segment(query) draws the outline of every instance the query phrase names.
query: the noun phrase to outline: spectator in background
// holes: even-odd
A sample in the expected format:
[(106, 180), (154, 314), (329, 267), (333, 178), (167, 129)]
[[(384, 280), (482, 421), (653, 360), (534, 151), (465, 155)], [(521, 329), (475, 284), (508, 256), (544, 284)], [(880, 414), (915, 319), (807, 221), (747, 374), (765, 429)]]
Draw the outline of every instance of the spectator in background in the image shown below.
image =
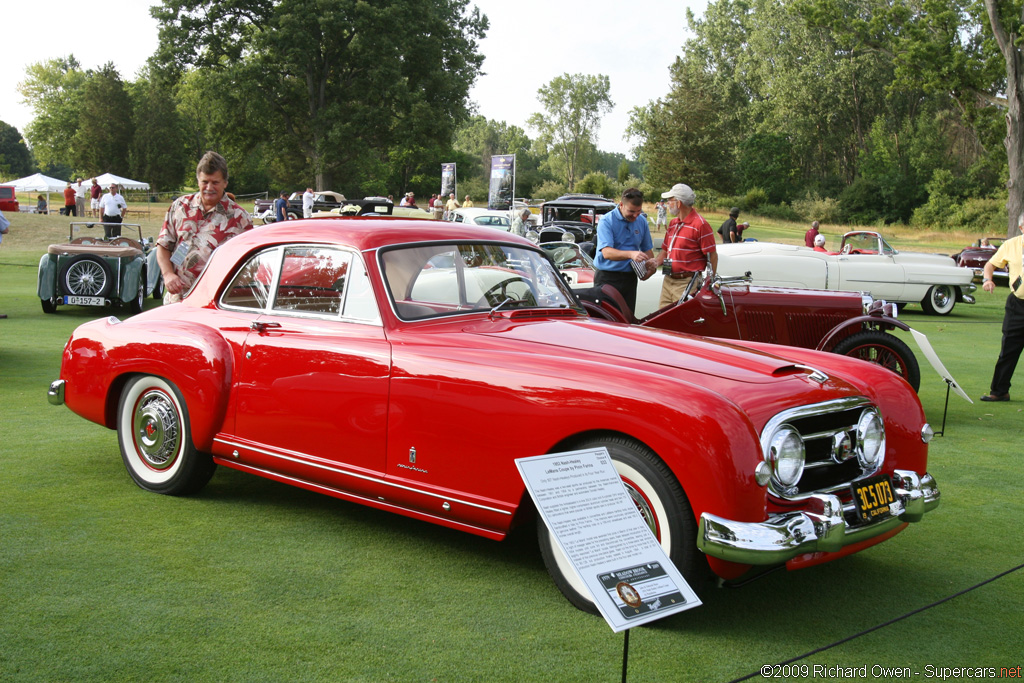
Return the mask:
[(103, 223), (105, 240), (121, 236), (121, 223), (127, 211), (127, 204), (124, 198), (119, 193), (117, 184), (112, 183), (107, 194), (103, 195), (100, 200), (101, 217)]
[(597, 227), (597, 252), (595, 263), (594, 285), (599, 287), (607, 283), (621, 294), (631, 312), (635, 310), (638, 281), (638, 272), (643, 272), (646, 280), (655, 270), (647, 264), (653, 257), (653, 244), (646, 218), (642, 211), (643, 194), (638, 188), (629, 188), (623, 192), (618, 207), (600, 217)]
[(825, 247), (826, 240), (825, 236), (819, 233), (814, 237), (813, 242), (813, 250), (819, 252), (828, 253)]
[(432, 212), (438, 200), (438, 195), (434, 192), (428, 202), (428, 209)]
[(278, 198), (273, 202), (275, 221), (277, 222), (283, 222), (287, 220), (287, 210), (288, 204), (286, 191), (281, 191)]
[(471, 199), (470, 195), (466, 195), (463, 203), (461, 208), (473, 208), (475, 205)]
[(813, 221), (809, 230), (805, 234), (805, 246), (813, 248), (814, 244), (814, 238), (819, 234), (818, 230), (819, 226), (819, 221)]
[(164, 304), (181, 301), (182, 297), (198, 276), (215, 248), (235, 236), (253, 228), (249, 214), (227, 195), (228, 171), (225, 159), (214, 151), (208, 151), (197, 165), (196, 175), (200, 191), (180, 197), (172, 202), (157, 240), (157, 258), (165, 285)]
[(709, 224), (694, 208), (696, 197), (694, 191), (686, 184), (677, 184), (661, 196), (668, 199), (668, 213), (674, 217), (670, 223), (660, 253), (653, 263), (657, 267), (667, 262), (659, 304), (659, 309), (679, 301), (691, 279), (710, 264), (712, 276), (717, 272), (718, 256), (713, 232)]
[(48, 213), (46, 199), (44, 195), (40, 194), (37, 198), (37, 202), (36, 213), (44, 215)]
[(718, 234), (722, 237), (722, 243), (736, 243), (742, 241), (740, 237), (740, 232), (737, 225), (736, 219), (741, 211), (737, 206), (730, 209), (729, 218), (724, 221), (718, 230)]
[(656, 229), (661, 230), (667, 226), (667, 204), (663, 200), (659, 200), (656, 205)]
[(306, 191), (303, 193), (302, 197), (303, 217), (308, 218), (312, 217), (314, 201), (314, 194), (312, 188), (307, 187)]
[(83, 184), (83, 180), (80, 176), (73, 187), (75, 192), (75, 199), (77, 215), (80, 217), (86, 217), (85, 206), (85, 198), (87, 187)]
[(72, 216), (76, 216), (76, 207), (75, 192), (71, 184), (68, 184), (64, 191), (63, 191), (65, 203), (63, 215)]
[(445, 209), (444, 220), (450, 220), (450, 213), (456, 209), (460, 208), (460, 204), (456, 200), (454, 193), (450, 193), (448, 201), (446, 202)]
[(99, 218), (100, 205), (99, 201), (102, 195), (102, 188), (95, 177), (91, 179), (90, 193), (91, 201), (90, 199), (91, 216), (94, 218)]
[(530, 223), (531, 213), (530, 209), (524, 207), (518, 212), (513, 221), (510, 230), (511, 233), (525, 238), (527, 232), (530, 228)]

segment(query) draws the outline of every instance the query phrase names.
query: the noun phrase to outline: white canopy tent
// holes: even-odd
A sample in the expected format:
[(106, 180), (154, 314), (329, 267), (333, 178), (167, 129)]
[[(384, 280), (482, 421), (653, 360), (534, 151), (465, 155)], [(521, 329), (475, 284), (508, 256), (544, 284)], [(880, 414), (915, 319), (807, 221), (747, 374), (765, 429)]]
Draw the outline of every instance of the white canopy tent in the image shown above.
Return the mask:
[(51, 192), (62, 193), (67, 186), (69, 182), (47, 176), (37, 173), (32, 175), (2, 184), (13, 185), (16, 192), (26, 193), (41, 192), (46, 193), (46, 201), (48, 207), (50, 203), (49, 196)]
[[(112, 182), (118, 184), (120, 189), (143, 190), (150, 190), (150, 184), (125, 178), (109, 173), (105, 173), (96, 177), (97, 183), (106, 190)], [(91, 185), (91, 179), (84, 179), (83, 184)]]

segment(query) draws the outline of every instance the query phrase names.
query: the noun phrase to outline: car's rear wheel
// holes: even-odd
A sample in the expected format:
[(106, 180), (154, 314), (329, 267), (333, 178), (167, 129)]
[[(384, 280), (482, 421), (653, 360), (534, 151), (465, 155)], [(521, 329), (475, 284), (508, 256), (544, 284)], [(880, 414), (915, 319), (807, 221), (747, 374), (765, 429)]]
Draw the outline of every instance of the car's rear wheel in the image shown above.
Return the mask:
[(65, 291), (71, 295), (84, 296), (105, 296), (113, 285), (113, 280), (110, 268), (102, 258), (88, 254), (80, 254), (70, 259), (61, 269), (59, 277)]
[[(685, 493), (669, 469), (652, 451), (638, 443), (619, 437), (607, 437), (580, 445), (579, 449), (606, 447), (634, 503), (670, 558), (693, 589), (700, 591), (700, 583), (709, 575), (705, 558), (696, 547), (697, 524)], [(572, 604), (583, 611), (596, 614), (597, 609), (568, 559), (558, 546), (544, 522), (538, 518), (537, 528), (540, 551), (548, 571), (556, 585)]]
[(901, 376), (918, 392), (920, 385), (920, 367), (915, 356), (909, 346), (894, 335), (877, 330), (864, 330), (843, 340), (831, 350), (835, 353), (864, 360), (884, 367)]
[(49, 314), (55, 313), (57, 309), (56, 296), (49, 299), (41, 299), (41, 304), (43, 312)]
[(209, 454), (199, 452), (192, 443), (187, 407), (183, 397), (174, 385), (159, 377), (144, 375), (129, 380), (119, 400), (117, 428), (122, 458), (130, 475), (137, 485), (146, 490), (169, 495), (182, 495), (198, 491), (210, 480), (216, 466)]
[(948, 315), (954, 308), (956, 301), (956, 293), (954, 287), (950, 285), (935, 285), (930, 288), (926, 296), (921, 303), (924, 312), (933, 315)]

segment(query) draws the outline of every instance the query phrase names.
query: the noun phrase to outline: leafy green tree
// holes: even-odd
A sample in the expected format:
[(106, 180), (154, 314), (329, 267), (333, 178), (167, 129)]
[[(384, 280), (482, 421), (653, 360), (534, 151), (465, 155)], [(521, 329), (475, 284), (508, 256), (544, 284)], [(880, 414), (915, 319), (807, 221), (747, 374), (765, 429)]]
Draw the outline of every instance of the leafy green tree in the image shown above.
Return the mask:
[(527, 123), (539, 131), (539, 141), (550, 149), (557, 162), (554, 166), (562, 171), (571, 192), (581, 171), (580, 161), (593, 145), (602, 115), (611, 111), (614, 105), (609, 95), (610, 81), (606, 75), (565, 74), (556, 77), (538, 90), (538, 98), (545, 111), (531, 115)]
[(129, 155), (134, 135), (131, 100), (120, 76), (111, 62), (97, 71), (91, 73), (83, 86), (79, 104), (78, 127), (72, 140), (72, 162), (79, 173), (90, 176), (106, 172), (128, 176), (130, 171)]
[(34, 110), (34, 118), (26, 128), (25, 134), (40, 167), (65, 167), (72, 166), (73, 139), (77, 131), (82, 90), (88, 77), (72, 54), (64, 57), (32, 64), (26, 67), (26, 79), (18, 84), (18, 90), (24, 101)]
[[(181, 73), (192, 68), (229, 74), (230, 90), (251, 101), (219, 115), (228, 122), (250, 113), (243, 131), (249, 138), (248, 150), (266, 140), (274, 144), (267, 157), (289, 156), (312, 169), (318, 189), (331, 189), (337, 182), (350, 187), (367, 183), (385, 167), (399, 183), (413, 182), (417, 174), (426, 173), (426, 156), (450, 140), (456, 126), (467, 117), (467, 96), (483, 62), (476, 42), (484, 36), (488, 20), (464, 0), (394, 0), (387, 2), (300, 0), (166, 0), (151, 11), (161, 24), (157, 66), (166, 72)], [(231, 102), (230, 93), (208, 93), (217, 107)]]
[(792, 145), (786, 135), (763, 133), (751, 135), (739, 144), (739, 166), (738, 173), (743, 191), (758, 187), (766, 192), (769, 202), (775, 204), (791, 200), (796, 179), (796, 169), (793, 164)]
[(18, 130), (5, 122), (0, 121), (0, 174), (13, 178), (23, 177), (31, 174), (34, 166), (31, 153)]
[(166, 190), (179, 189), (188, 178), (182, 127), (175, 101), (173, 88), (151, 71), (131, 85), (130, 92), (133, 103), (134, 136), (130, 150), (130, 177), (147, 181), (153, 189)]

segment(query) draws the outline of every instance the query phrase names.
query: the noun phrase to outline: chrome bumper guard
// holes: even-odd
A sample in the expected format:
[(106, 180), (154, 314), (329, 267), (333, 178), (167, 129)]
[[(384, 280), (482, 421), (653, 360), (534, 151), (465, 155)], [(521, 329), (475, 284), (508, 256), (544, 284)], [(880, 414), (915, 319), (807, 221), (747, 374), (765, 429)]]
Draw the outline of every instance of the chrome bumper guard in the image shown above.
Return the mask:
[(805, 510), (774, 515), (762, 523), (740, 522), (705, 513), (701, 516), (696, 546), (705, 554), (736, 563), (755, 565), (772, 565), (781, 564), (799, 555), (816, 552), (836, 552), (844, 547), (885, 533), (905, 523), (920, 521), (926, 513), (938, 506), (940, 495), (936, 482), (930, 474), (919, 475), (913, 471), (895, 470), (893, 482), (895, 501), (890, 504), (891, 516), (881, 521), (861, 526), (851, 526), (845, 521), (843, 505), (839, 497), (831, 494), (811, 494), (804, 499)]
[(49, 403), (53, 405), (64, 405), (64, 398), (65, 380), (56, 380), (50, 383), (47, 395)]

